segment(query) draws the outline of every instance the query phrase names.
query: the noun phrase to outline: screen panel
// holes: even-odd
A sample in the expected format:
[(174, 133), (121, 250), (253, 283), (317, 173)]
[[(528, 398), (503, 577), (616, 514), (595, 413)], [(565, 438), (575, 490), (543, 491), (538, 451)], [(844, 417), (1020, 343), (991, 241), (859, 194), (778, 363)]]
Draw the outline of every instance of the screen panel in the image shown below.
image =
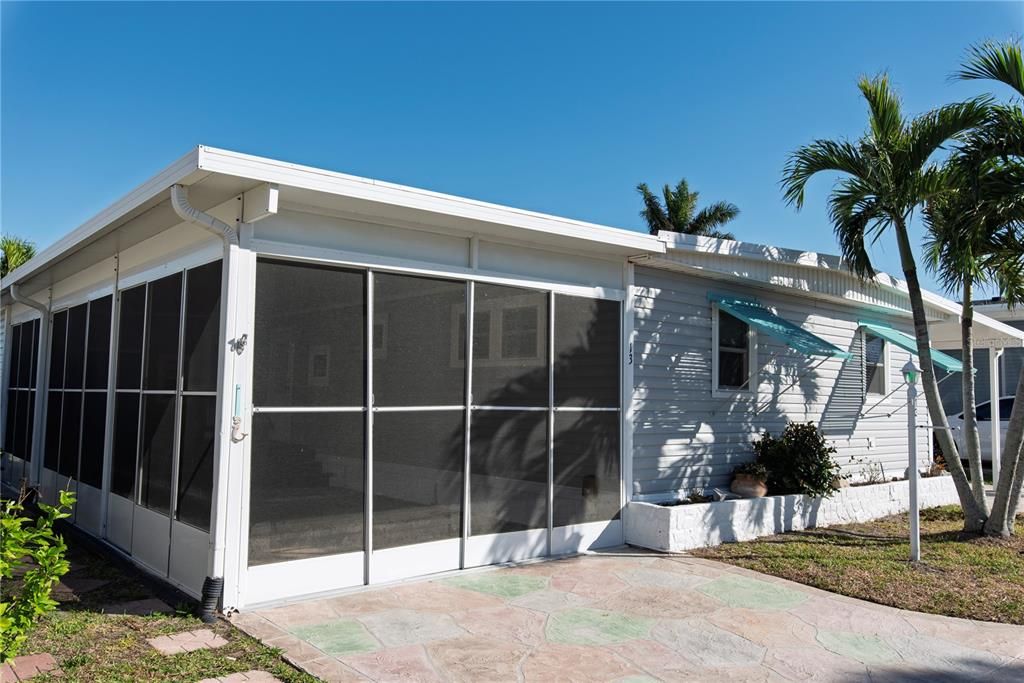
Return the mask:
[(83, 385), (85, 362), (86, 328), (88, 315), (88, 304), (81, 304), (70, 309), (68, 315), (68, 326), (66, 348), (64, 387), (70, 389), (81, 389)]
[(553, 524), (559, 526), (609, 520), (618, 518), (621, 506), (619, 437), (620, 433), (619, 416), (618, 412), (582, 411), (582, 412), (555, 412), (553, 457), (554, 463), (554, 497)]
[(49, 391), (47, 398), (47, 407), (44, 452), (44, 458), (43, 463), (44, 467), (52, 471), (57, 471), (59, 462), (62, 418), (61, 420), (63, 392), (57, 391)]
[(145, 356), (144, 362), (143, 385), (146, 390), (173, 390), (177, 388), (182, 278), (181, 272), (150, 282), (146, 313)]
[(29, 350), (30, 361), (29, 362), (30, 373), (28, 382), (28, 386), (32, 388), (36, 388), (37, 379), (39, 348), (40, 320), (36, 319), (31, 322), (31, 333), (25, 335), (25, 339), (31, 338)]
[(25, 394), (25, 410), (24, 417), (19, 419), (24, 429), (24, 440), (23, 453), (18, 455), (27, 462), (31, 462), (34, 454), (33, 447), (33, 437), (35, 410), (35, 403), (36, 391), (31, 390), (19, 392)]
[(89, 313), (85, 387), (89, 389), (103, 389), (107, 388), (110, 351), (110, 337), (112, 306), (112, 296), (108, 295), (89, 303)]
[(54, 314), (51, 327), (51, 343), (49, 373), (49, 388), (62, 388), (64, 384), (64, 377), (66, 338), (68, 325), (68, 311), (65, 310)]
[(364, 550), (364, 503), (365, 477), (364, 413), (354, 413), (258, 413), (253, 418), (250, 512), (249, 565), (253, 566)]
[(465, 403), (465, 363), (457, 361), (457, 351), (465, 336), (459, 332), (458, 312), (465, 312), (466, 283), (410, 276), (379, 273), (374, 275), (374, 316), (375, 330), (381, 330), (381, 339), (374, 339), (374, 396), (377, 406), (398, 406), (461, 405)]
[(61, 431), (58, 473), (63, 477), (78, 478), (78, 467), (80, 440), (82, 394), (78, 392), (64, 392), (61, 416)]
[(176, 518), (180, 521), (204, 530), (209, 530), (213, 480), (213, 467), (215, 435), (215, 416), (216, 396), (184, 396), (182, 400), (181, 439), (179, 454)]
[(373, 487), (373, 548), (380, 549), (459, 537), (461, 533), (461, 511), (464, 453), (464, 412), (454, 411), (382, 412), (374, 415), (373, 457), (374, 463)]
[(183, 359), (183, 371), (184, 391), (216, 391), (218, 358), (220, 346), (219, 339), (221, 283), (221, 262), (217, 261), (188, 271), (186, 278), (186, 299)]
[(10, 365), (8, 369), (8, 388), (14, 388), (21, 386), (21, 367), (20, 356), (21, 340), (24, 328), (24, 325), (16, 325), (11, 328), (10, 342)]
[(584, 298), (555, 294), (554, 345), (555, 355), (554, 382), (555, 404), (559, 406), (585, 407), (618, 407), (620, 400), (619, 380), (620, 376), (620, 303), (616, 301)]
[(15, 454), (15, 437), (16, 431), (12, 426), (17, 424), (17, 390), (10, 388), (7, 392), (5, 428), (3, 450), (8, 453)]
[(548, 294), (539, 291), (478, 283), (475, 285), (474, 308), (473, 403), (480, 405), (519, 406), (543, 407), (548, 405)]
[(95, 488), (102, 488), (102, 480), (107, 394), (99, 392), (89, 392), (84, 394), (80, 464), (80, 480), (84, 483)]
[(258, 406), (363, 406), (365, 398), (365, 276), (362, 272), (280, 260), (260, 259), (257, 264), (254, 348), (254, 404)]
[(143, 506), (163, 514), (170, 514), (171, 480), (174, 445), (175, 396), (151, 394), (142, 396), (142, 424), (139, 454), (139, 463), (138, 502)]
[(143, 337), (144, 331), (147, 288), (144, 284), (130, 289), (122, 291), (120, 295), (120, 314), (118, 326), (117, 373), (117, 389), (137, 389), (141, 386)]
[(111, 492), (127, 498), (134, 498), (138, 449), (140, 396), (135, 393), (116, 393), (115, 400), (114, 427), (111, 470)]
[(14, 448), (13, 452), (15, 456), (24, 460), (28, 459), (28, 452), (31, 446), (31, 437), (30, 433), (26, 433), (26, 425), (28, 416), (32, 413), (32, 407), (29, 398), (29, 392), (24, 390), (19, 390), (15, 393), (16, 409), (16, 417), (15, 421), (11, 426), (14, 432)]
[(547, 411), (488, 411), (473, 411), (471, 418), (471, 534), (476, 535), (491, 534), (543, 528), (547, 526), (548, 457), (547, 450)]

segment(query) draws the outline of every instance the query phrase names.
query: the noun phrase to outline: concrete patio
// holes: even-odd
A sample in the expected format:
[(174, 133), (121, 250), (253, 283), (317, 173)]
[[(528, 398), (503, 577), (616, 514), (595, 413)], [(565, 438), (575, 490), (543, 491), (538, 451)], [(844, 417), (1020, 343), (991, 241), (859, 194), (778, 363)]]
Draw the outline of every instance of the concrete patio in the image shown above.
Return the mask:
[(622, 681), (687, 680), (914, 681), (1024, 681), (1024, 627), (967, 621), (903, 611), (847, 598), (731, 566), (679, 555), (669, 556), (624, 551), (463, 573), (238, 614), (232, 620), (237, 626), (270, 645), (281, 648), (292, 662), (326, 681)]

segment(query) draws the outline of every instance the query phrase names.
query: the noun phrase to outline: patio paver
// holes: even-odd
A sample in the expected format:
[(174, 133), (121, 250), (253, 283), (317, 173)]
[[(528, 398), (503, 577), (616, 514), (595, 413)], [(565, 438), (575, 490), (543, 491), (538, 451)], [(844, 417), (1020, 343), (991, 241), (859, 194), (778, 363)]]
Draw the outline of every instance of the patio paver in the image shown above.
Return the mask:
[(146, 640), (152, 647), (162, 654), (167, 655), (174, 655), (204, 649), (217, 648), (228, 644), (228, 641), (209, 629), (200, 629), (171, 635), (160, 636)]
[(44, 673), (59, 675), (60, 671), (54, 658), (49, 654), (38, 654), (36, 655), (23, 655), (15, 658), (12, 662), (0, 665), (0, 683), (15, 683), (28, 680)]
[(248, 633), (284, 650), (288, 660), (327, 681), (633, 681), (726, 680), (749, 681), (865, 681), (877, 679), (1024, 681), (1024, 626), (982, 623), (915, 613), (859, 601), (739, 568), (697, 558), (632, 551), (618, 551), (370, 588), (343, 595), (235, 615), (233, 622)]

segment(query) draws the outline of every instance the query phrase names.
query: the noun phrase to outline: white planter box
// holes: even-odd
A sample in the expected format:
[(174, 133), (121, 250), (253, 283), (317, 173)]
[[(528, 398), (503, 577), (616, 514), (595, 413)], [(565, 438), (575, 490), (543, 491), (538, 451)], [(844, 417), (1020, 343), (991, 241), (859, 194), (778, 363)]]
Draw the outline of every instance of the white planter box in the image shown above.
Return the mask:
[[(909, 484), (906, 480), (881, 484), (843, 488), (830, 498), (815, 498), (799, 495), (774, 496), (709, 503), (666, 506), (643, 502), (629, 502), (625, 512), (625, 542), (631, 545), (663, 551), (679, 551), (753, 539), (783, 532), (836, 524), (862, 522), (905, 512), (909, 509)], [(951, 476), (922, 478), (919, 483), (920, 508), (933, 507), (960, 503)]]

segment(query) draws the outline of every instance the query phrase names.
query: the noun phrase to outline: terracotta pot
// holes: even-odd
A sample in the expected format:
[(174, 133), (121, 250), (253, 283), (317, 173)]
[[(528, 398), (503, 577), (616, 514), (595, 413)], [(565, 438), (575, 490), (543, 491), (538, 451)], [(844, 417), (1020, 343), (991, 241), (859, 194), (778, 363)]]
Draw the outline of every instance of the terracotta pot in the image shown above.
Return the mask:
[(767, 487), (764, 480), (749, 474), (735, 474), (730, 487), (731, 492), (746, 498), (751, 498), (764, 497), (767, 493)]

